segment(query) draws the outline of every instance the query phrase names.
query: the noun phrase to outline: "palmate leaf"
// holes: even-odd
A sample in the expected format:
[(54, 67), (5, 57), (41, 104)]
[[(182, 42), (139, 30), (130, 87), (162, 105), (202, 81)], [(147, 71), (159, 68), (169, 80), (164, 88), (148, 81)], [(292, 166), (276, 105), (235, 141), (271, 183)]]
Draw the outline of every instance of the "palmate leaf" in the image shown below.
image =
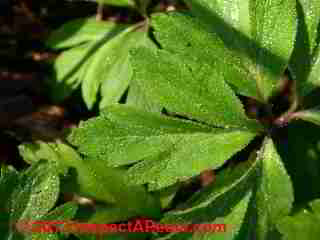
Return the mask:
[(90, 110), (97, 101), (97, 96), (100, 92), (101, 97), (100, 108), (110, 104), (117, 103), (127, 88), (133, 71), (129, 65), (129, 49), (142, 45), (152, 47), (153, 44), (147, 35), (147, 28), (144, 22), (136, 25), (117, 24), (111, 22), (99, 21), (89, 18), (87, 19), (78, 19), (70, 22), (53, 32), (47, 42), (48, 46), (54, 49), (63, 50), (66, 48), (72, 48), (66, 50), (54, 61), (53, 68), (53, 73), (48, 80), (51, 87), (52, 99), (58, 102), (63, 100), (70, 95), (81, 84), (83, 100)]
[(7, 228), (4, 232), (0, 232), (3, 239), (23, 239), (23, 237), (14, 227), (20, 221), (40, 220), (55, 204), (59, 193), (59, 179), (53, 167), (46, 163), (39, 161), (39, 162), (30, 167), (26, 170), (19, 174), (11, 170), (1, 174), (0, 182), (1, 196), (4, 196), (5, 201), (2, 206), (5, 215), (8, 217), (7, 222), (1, 224), (7, 224)]
[(154, 102), (172, 112), (216, 126), (223, 126), (227, 128), (246, 128), (257, 129), (259, 126), (256, 121), (247, 119), (242, 104), (230, 88), (224, 81), (223, 77), (219, 71), (218, 66), (214, 66), (204, 63), (195, 61), (198, 59), (185, 58), (185, 55), (173, 54), (164, 50), (153, 50), (149, 48), (141, 47), (132, 51), (131, 61), (134, 73), (133, 78), (139, 86), (143, 93)]
[(315, 88), (320, 86), (320, 70), (319, 41), (318, 37), (319, 33), (320, 15), (320, 2), (316, 0), (297, 0), (298, 26), (298, 30), (295, 43), (295, 46), (290, 63), (289, 68), (295, 80), (296, 80), (298, 93), (301, 96), (305, 96), (311, 92)]
[(96, 101), (97, 95), (101, 86), (101, 97), (100, 108), (103, 108), (108, 105), (118, 102), (128, 86), (132, 75), (132, 71), (129, 65), (129, 50), (133, 47), (146, 44), (147, 45), (149, 40), (146, 32), (143, 26), (136, 25), (138, 26), (133, 26), (127, 29), (110, 40), (94, 53), (92, 60), (87, 69), (84, 76), (83, 75), (82, 88), (83, 98), (89, 108), (91, 108)]
[(84, 18), (71, 21), (52, 33), (46, 43), (51, 48), (60, 50), (61, 49), (70, 48), (62, 52), (54, 62), (51, 76), (47, 79), (51, 88), (51, 96), (54, 101), (60, 102), (70, 95), (81, 83), (86, 76), (86, 72), (97, 50), (107, 42), (129, 26), (122, 24), (117, 24), (110, 22), (99, 22), (91, 18)]
[(68, 139), (72, 144), (77, 147), (79, 152), (90, 158), (99, 159), (101, 164), (105, 164), (105, 166), (119, 166), (137, 163), (128, 170), (128, 180), (135, 184), (140, 184), (149, 183), (149, 189), (154, 190), (169, 186), (177, 182), (192, 177), (209, 168), (216, 168), (222, 165), (226, 160), (246, 146), (253, 138), (257, 134), (249, 131), (234, 129), (225, 130), (212, 128), (205, 125), (195, 123), (188, 121), (165, 117), (158, 114), (146, 113), (127, 106), (116, 105), (108, 107), (103, 115), (97, 118), (88, 121), (81, 124), (79, 128), (74, 130)]
[(309, 203), (308, 207), (300, 210), (291, 216), (285, 217), (278, 222), (277, 227), (283, 235), (283, 240), (293, 240), (306, 239), (315, 240), (319, 238), (320, 232), (319, 224), (320, 218), (320, 200), (316, 199)]
[(264, 102), (275, 92), (280, 77), (284, 72), (288, 64), (293, 48), (296, 31), (296, 10), (295, 1), (287, 0), (276, 0), (266, 1), (248, 0), (244, 1), (192, 0), (190, 1), (185, 1), (190, 7), (193, 13), (205, 22), (211, 25), (220, 35), (226, 45), (232, 50), (233, 54), (240, 56), (240, 62), (250, 74), (251, 78), (255, 79), (259, 94)]

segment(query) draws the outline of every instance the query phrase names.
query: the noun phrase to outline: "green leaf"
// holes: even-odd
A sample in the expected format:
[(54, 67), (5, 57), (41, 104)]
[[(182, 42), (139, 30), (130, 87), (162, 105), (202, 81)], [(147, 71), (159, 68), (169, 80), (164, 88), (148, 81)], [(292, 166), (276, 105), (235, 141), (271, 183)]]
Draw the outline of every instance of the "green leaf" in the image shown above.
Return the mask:
[[(64, 222), (64, 224), (67, 224), (69, 219), (70, 221), (75, 215), (78, 208), (78, 206), (73, 202), (68, 202), (58, 207), (57, 207), (53, 210), (43, 216), (38, 220), (39, 222), (38, 226), (41, 226), (41, 221), (43, 221), (43, 225), (49, 224), (50, 225), (55, 226), (54, 222), (59, 221)], [(63, 239), (56, 233), (52, 233), (46, 232), (44, 233), (31, 233), (29, 237), (26, 239), (35, 240), (40, 240)], [(60, 232), (61, 231), (63, 235), (67, 235), (66, 234), (63, 230), (63, 225), (61, 224), (60, 223), (58, 228)]]
[(242, 63), (256, 81), (259, 93), (265, 102), (277, 89), (277, 85), (288, 64), (293, 48), (296, 31), (296, 7), (295, 1), (290, 0), (252, 1), (247, 0), (245, 1), (222, 1), (200, 0), (194, 0), (190, 1), (186, 1), (195, 15), (209, 24), (215, 26), (221, 37), (228, 46), (236, 55), (240, 55)]
[(5, 201), (2, 206), (5, 215), (7, 220), (8, 228), (7, 230), (1, 233), (4, 239), (21, 239), (22, 235), (11, 226), (22, 221), (38, 220), (42, 217), (55, 205), (59, 192), (59, 180), (54, 167), (49, 164), (39, 161), (18, 175), (15, 171), (10, 170), (1, 175), (0, 184), (1, 195)]
[(1, 222), (0, 229), (0, 234), (3, 236), (7, 236), (12, 233), (11, 232), (12, 228), (9, 228), (10, 218), (10, 203), (9, 203), (12, 193), (16, 187), (19, 176), (18, 173), (13, 167), (9, 166), (1, 166), (0, 188), (0, 195), (1, 193), (0, 204), (1, 208), (0, 209), (1, 212), (0, 217)]
[(123, 208), (115, 207), (111, 207), (105, 208), (107, 207), (101, 207), (97, 206), (96, 211), (89, 219), (88, 222), (91, 223), (99, 224), (103, 223), (106, 224), (111, 223), (122, 222), (127, 220), (136, 216), (136, 213), (127, 209)]
[[(257, 172), (260, 166), (260, 162), (251, 157), (248, 161), (239, 164), (235, 166), (230, 166), (224, 169), (217, 174), (216, 179), (213, 183), (197, 192), (189, 199), (174, 210), (167, 212), (161, 222), (167, 224), (188, 224), (197, 223), (195, 224), (207, 223), (226, 224), (226, 232), (222, 233), (215, 233), (216, 237), (211, 234), (195, 233), (192, 239), (203, 239), (200, 237), (211, 237), (231, 239), (237, 236), (244, 218), (249, 200), (251, 195), (251, 191), (257, 176)], [(172, 239), (186, 239), (192, 238), (192, 234), (188, 233), (172, 233), (163, 238), (159, 238), (159, 240)]]
[(252, 158), (251, 159), (232, 167), (231, 166), (218, 173), (214, 182), (200, 191), (196, 193), (184, 203), (183, 203), (176, 209), (168, 212), (161, 221), (164, 223), (194, 223), (211, 222), (218, 217), (227, 216), (233, 207), (237, 205), (251, 190), (256, 180), (257, 174), (260, 167), (260, 162)]
[[(104, 22), (103, 24), (91, 19), (84, 19), (74, 22), (70, 22), (65, 29), (64, 27), (54, 35), (52, 42), (57, 41), (61, 41), (66, 43), (62, 47), (69, 47), (73, 46), (73, 48), (62, 53), (56, 60), (53, 67), (53, 75), (50, 79), (51, 89), (53, 100), (58, 101), (62, 101), (67, 97), (82, 83), (82, 94), (85, 102), (90, 110), (96, 101), (96, 97), (102, 83), (102, 105), (118, 101), (128, 86), (129, 79), (131, 78), (131, 71), (128, 65), (128, 49), (140, 43), (145, 43), (142, 40), (146, 38), (146, 34), (139, 24), (128, 28), (125, 24), (117, 24)], [(60, 39), (66, 38), (63, 34), (71, 27), (80, 29), (78, 35), (73, 39), (68, 38), (64, 41)], [(84, 24), (83, 28), (80, 24)], [(61, 43), (58, 47), (61, 48)]]
[[(143, 111), (150, 112), (160, 113), (162, 109), (163, 108), (153, 102), (152, 99), (146, 97), (144, 93), (140, 88), (137, 82), (132, 79), (130, 82), (130, 85), (127, 98), (126, 101), (126, 105), (134, 107)], [(128, 66), (131, 67), (130, 63)]]
[(283, 240), (301, 240), (299, 239), (318, 240), (320, 233), (319, 223), (320, 219), (320, 200), (316, 199), (309, 204), (309, 208), (303, 209), (296, 213), (292, 216), (288, 216), (283, 218), (278, 222), (277, 226), (279, 230), (283, 235)]
[[(68, 23), (75, 29), (77, 25), (79, 29), (79, 35), (75, 39), (65, 40), (66, 44), (62, 47), (73, 46), (73, 48), (64, 52), (54, 61), (53, 76), (49, 79), (52, 86), (52, 96), (55, 101), (61, 101), (70, 95), (81, 83), (83, 100), (90, 110), (96, 102), (99, 91), (101, 95), (100, 109), (110, 104), (117, 103), (128, 87), (132, 74), (132, 70), (129, 64), (129, 49), (140, 45), (151, 46), (151, 41), (147, 36), (145, 23), (140, 23), (129, 27), (123, 24), (117, 24), (111, 23), (106, 26), (100, 25), (99, 22), (90, 19), (86, 19), (87, 22), (81, 28), (81, 21), (72, 22)], [(69, 24), (65, 29), (63, 28), (54, 35), (54, 39), (58, 40), (66, 36), (59, 36), (69, 29)]]
[(11, 196), (11, 220), (26, 219), (28, 220), (33, 219), (38, 219), (48, 212), (54, 205), (58, 197), (59, 191), (59, 179), (56, 173), (54, 168), (50, 169), (50, 165), (46, 164), (41, 160), (26, 170), (23, 174), (20, 175), (18, 181), (19, 185), (17, 185)]
[(18, 174), (18, 173), (13, 167), (9, 166), (1, 166), (0, 188), (0, 192), (1, 196), (0, 201), (0, 205), (3, 206), (7, 204), (12, 193), (18, 180), (19, 175)]
[(132, 71), (128, 64), (129, 53), (129, 49), (138, 45), (142, 45), (147, 37), (142, 25), (134, 25), (119, 34), (108, 41), (96, 51), (88, 68), (84, 76), (82, 87), (83, 98), (89, 109), (91, 108), (96, 101), (98, 91), (101, 85), (101, 95), (102, 99), (100, 103), (100, 108), (102, 108), (113, 103), (117, 103), (127, 88), (132, 75)]
[(153, 14), (151, 23), (154, 30), (154, 34), (161, 47), (168, 51), (175, 53), (182, 53), (187, 54), (198, 62), (203, 62), (215, 66), (219, 63), (219, 69), (223, 75), (225, 80), (239, 93), (243, 95), (259, 99), (255, 79), (251, 77), (250, 73), (243, 65), (240, 58), (235, 54), (232, 55), (216, 32), (213, 31), (212, 26), (209, 27), (197, 19), (180, 13), (171, 13), (163, 14)]
[(320, 5), (319, 1), (313, 0), (298, 0), (299, 5), (298, 6), (303, 12), (303, 19), (298, 19), (305, 25), (306, 29), (305, 28), (306, 32), (308, 41), (307, 45), (309, 45), (309, 50), (312, 51), (315, 49), (318, 44), (317, 39), (318, 29), (320, 21), (320, 12), (319, 14), (320, 9)]
[(235, 239), (235, 238), (240, 230), (241, 226), (243, 223), (247, 209), (249, 201), (251, 196), (251, 192), (248, 192), (242, 200), (234, 206), (229, 214), (223, 217), (219, 217), (215, 219), (216, 220), (211, 223), (214, 224), (226, 224), (226, 232), (218, 233), (220, 232), (208, 233), (197, 233), (193, 234), (192, 240), (230, 240)]
[(252, 40), (257, 44), (259, 48), (255, 49), (256, 59), (255, 57), (256, 67), (255, 73), (258, 87), (265, 99), (271, 96), (277, 85), (279, 83), (280, 77), (284, 72), (287, 67), (293, 50), (294, 42), (294, 38), (296, 34), (296, 5), (295, 1), (289, 0), (273, 0), (269, 1), (255, 1), (250, 12), (253, 19), (251, 22), (251, 29), (253, 32)]
[[(162, 152), (157, 156), (153, 157), (149, 157), (130, 168), (128, 172), (128, 179), (135, 184), (142, 184), (149, 183), (149, 189), (154, 190), (169, 186), (179, 181), (183, 181), (199, 174), (203, 171), (209, 169), (216, 169), (222, 166), (229, 158), (242, 149), (253, 139), (254, 135), (250, 132), (234, 131), (228, 131), (214, 134), (194, 134), (178, 139), (178, 141), (173, 143), (172, 146)], [(223, 144), (228, 141), (228, 145)]]
[[(206, 0), (191, 0), (189, 1), (185, 1), (190, 8), (194, 15), (203, 20), (207, 22), (214, 20), (211, 24), (215, 24), (220, 18), (225, 23), (224, 26), (215, 26), (220, 30), (227, 25), (229, 26), (224, 33), (226, 38), (230, 41), (235, 42), (234, 38), (232, 41), (233, 34), (236, 34), (237, 31), (242, 34), (248, 37), (251, 37), (251, 23), (250, 16), (251, 12), (250, 11), (255, 9), (250, 9), (250, 4), (254, 4), (256, 2), (247, 0), (243, 1), (237, 0), (230, 1), (226, 1), (212, 0), (214, 1)], [(234, 30), (230, 29), (234, 27)]]
[(56, 234), (54, 233), (36, 233), (29, 235), (24, 239), (29, 240), (58, 240), (65, 239), (60, 237)]
[[(148, 194), (142, 186), (130, 186), (125, 182), (124, 177), (125, 171), (120, 169), (106, 167), (106, 165), (100, 159), (88, 158), (82, 159), (77, 152), (67, 145), (59, 142), (55, 143), (43, 143), (43, 142), (34, 146), (25, 146), (29, 152), (26, 158), (31, 155), (34, 159), (46, 159), (52, 162), (57, 162), (58, 166), (59, 172), (65, 175), (66, 169), (70, 169), (69, 174), (70, 178), (65, 187), (68, 192), (75, 192), (81, 195), (115, 205), (116, 206), (130, 210), (133, 214), (138, 215), (157, 216), (159, 213), (159, 204), (152, 196)], [(32, 156), (30, 152), (34, 150), (36, 150)]]
[(147, 30), (145, 25), (141, 26), (137, 25), (135, 30), (128, 34), (126, 41), (121, 47), (121, 50), (118, 51), (118, 54), (112, 55), (115, 57), (114, 62), (109, 72), (107, 71), (103, 74), (106, 74), (101, 86), (101, 96), (102, 98), (99, 107), (101, 109), (107, 106), (118, 102), (125, 92), (131, 82), (133, 72), (129, 60), (130, 55), (129, 50), (134, 47), (140, 46), (144, 46), (150, 48), (155, 48), (156, 46), (148, 36), (147, 34)]
[(290, 178), (287, 173), (283, 163), (271, 139), (267, 137), (264, 142), (258, 157), (262, 165), (257, 184), (256, 201), (255, 203), (257, 211), (257, 239), (268, 239), (268, 235), (273, 231), (277, 221), (290, 213), (294, 199), (293, 187)]
[(135, 6), (135, 1), (133, 0), (93, 0), (99, 3), (108, 4), (118, 6), (124, 7), (131, 6)]
[(297, 3), (298, 25), (298, 30), (295, 43), (295, 46), (290, 63), (289, 68), (292, 73), (294, 79), (296, 80), (298, 93), (301, 96), (305, 96), (309, 94), (315, 88), (320, 86), (320, 82), (319, 78), (320, 72), (320, 60), (318, 46), (319, 41), (317, 39), (319, 34), (318, 29), (320, 22), (320, 2), (316, 0), (298, 0)]
[(51, 88), (51, 97), (55, 102), (59, 102), (63, 100), (67, 97), (70, 96), (73, 91), (79, 86), (81, 82), (81, 78), (82, 68), (88, 57), (90, 53), (91, 49), (91, 44), (86, 44), (79, 46), (63, 52), (56, 58), (53, 64), (52, 73), (48, 78), (48, 82)]
[[(132, 106), (138, 109), (140, 109), (147, 112), (153, 112), (160, 113), (162, 109), (162, 107), (153, 102), (153, 98), (148, 98), (139, 86), (139, 84), (133, 79), (131, 74), (131, 79), (127, 97), (126, 102), (127, 105)], [(146, 41), (143, 45), (149, 48), (156, 49), (158, 48), (154, 42), (149, 38), (146, 38)], [(129, 61), (128, 68), (130, 68), (133, 75), (132, 68), (132, 67), (130, 63), (130, 53), (129, 55)]]
[(317, 125), (320, 125), (320, 108), (318, 107), (319, 108), (310, 109), (297, 112), (293, 113), (291, 117), (291, 118), (295, 119), (299, 119), (313, 123)]
[(67, 175), (68, 171), (68, 167), (63, 164), (60, 163), (60, 157), (59, 153), (55, 147), (55, 144), (49, 144), (45, 142), (41, 141), (36, 141), (32, 143), (25, 143), (18, 146), (20, 156), (24, 159), (23, 160), (29, 164), (34, 164), (41, 160), (46, 160), (50, 162), (50, 164), (55, 165), (56, 168), (59, 174), (66, 175)]
[(163, 117), (159, 114), (146, 113), (123, 105), (113, 105), (104, 110), (99, 117), (90, 119), (84, 122), (81, 122), (79, 127), (73, 130), (68, 139), (77, 149), (81, 153), (86, 156), (104, 161), (106, 165), (115, 167), (140, 161), (146, 157), (156, 155), (166, 149), (179, 139), (179, 133), (183, 138), (184, 134), (202, 133), (204, 134), (217, 131), (206, 126), (194, 123), (189, 121), (179, 120), (173, 118)]
[(213, 66), (204, 63), (198, 64), (195, 60), (189, 59), (185, 59), (183, 55), (176, 55), (163, 50), (153, 50), (141, 47), (132, 52), (132, 64), (134, 73), (133, 78), (139, 84), (139, 88), (143, 91), (148, 98), (152, 97), (154, 102), (172, 112), (216, 126), (220, 126), (238, 128), (257, 128), (258, 125), (256, 121), (247, 119), (242, 105), (229, 86), (225, 83), (223, 78)]
[(162, 209), (164, 209), (169, 208), (173, 200), (180, 188), (181, 184), (176, 184), (161, 190), (157, 192), (158, 195), (160, 199)]
[(52, 221), (56, 220), (58, 221), (63, 220), (68, 221), (66, 220), (71, 220), (75, 215), (78, 209), (78, 207), (76, 203), (72, 202), (68, 202), (61, 205), (59, 206), (42, 217), (41, 216), (41, 220), (46, 221)]
[(127, 25), (116, 24), (115, 22), (109, 21), (111, 22), (105, 21), (98, 21), (94, 18), (82, 18), (73, 20), (66, 23), (56, 30), (52, 32), (46, 42), (47, 46), (53, 49), (60, 49), (74, 47), (81, 44), (97, 40), (104, 37), (107, 32), (111, 32), (114, 36), (119, 32), (127, 27)]
[(305, 95), (315, 89), (320, 87), (320, 51), (320, 46), (318, 46), (315, 54), (312, 60), (312, 66), (310, 70), (310, 74), (308, 76), (307, 84), (305, 85), (305, 89), (307, 89)]
[[(200, 173), (204, 170), (211, 168), (217, 168), (223, 164), (226, 160), (246, 146), (253, 138), (255, 134), (247, 131), (214, 129), (209, 127), (188, 121), (165, 117), (158, 114), (146, 113), (127, 106), (115, 105), (106, 109), (105, 113), (101, 116), (81, 124), (79, 128), (74, 130), (68, 140), (77, 147), (80, 152), (86, 156), (103, 161), (106, 166), (117, 166), (137, 163), (128, 170), (128, 177), (131, 182), (137, 184), (150, 183), (150, 188), (154, 190), (169, 186), (175, 183), (179, 180), (185, 180)], [(224, 144), (228, 141), (228, 145)]]

